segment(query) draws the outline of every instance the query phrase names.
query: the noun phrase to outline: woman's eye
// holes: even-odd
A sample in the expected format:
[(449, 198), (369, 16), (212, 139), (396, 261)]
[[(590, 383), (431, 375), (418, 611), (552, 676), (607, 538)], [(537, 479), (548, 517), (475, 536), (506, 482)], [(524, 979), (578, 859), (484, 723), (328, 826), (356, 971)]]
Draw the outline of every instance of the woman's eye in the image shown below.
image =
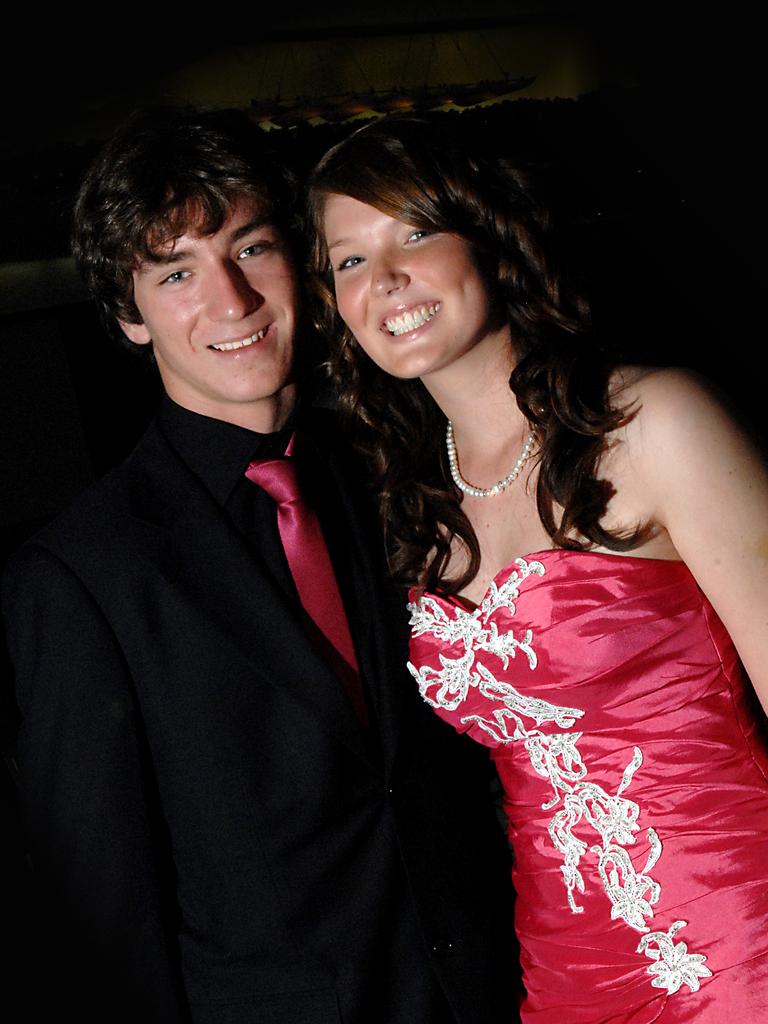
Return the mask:
[(409, 241), (418, 241), (425, 237), (429, 236), (432, 233), (426, 229), (417, 229), (410, 233), (407, 240)]
[(355, 266), (364, 261), (363, 258), (358, 256), (350, 256), (341, 261), (336, 268), (337, 272), (345, 270)]

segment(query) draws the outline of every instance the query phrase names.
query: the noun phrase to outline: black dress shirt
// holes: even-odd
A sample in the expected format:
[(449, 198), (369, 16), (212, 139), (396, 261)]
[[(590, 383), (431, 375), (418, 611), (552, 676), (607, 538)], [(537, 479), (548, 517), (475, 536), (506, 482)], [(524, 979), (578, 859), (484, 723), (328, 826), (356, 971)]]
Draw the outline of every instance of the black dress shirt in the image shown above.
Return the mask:
[(283, 456), (293, 429), (289, 426), (275, 433), (262, 434), (237, 425), (198, 414), (182, 407), (166, 396), (161, 406), (159, 417), (161, 430), (187, 466), (203, 484), (214, 500), (228, 515), (249, 546), (264, 562), (282, 590), (294, 600), (298, 599), (279, 535), (275, 502), (266, 492), (245, 477), (245, 471), (252, 459)]
[[(189, 469), (193, 472), (243, 537), (248, 546), (267, 568), (282, 591), (301, 610), (301, 604), (285, 554), (277, 523), (277, 507), (273, 498), (244, 475), (251, 460), (284, 456), (292, 434), (296, 434), (296, 462), (303, 497), (316, 513), (328, 548), (355, 647), (359, 633), (353, 582), (356, 565), (345, 536), (344, 518), (335, 489), (327, 487), (323, 474), (323, 454), (313, 444), (305, 410), (297, 408), (286, 426), (277, 432), (264, 434), (187, 410), (166, 396), (160, 407), (159, 425), (166, 438)], [(307, 620), (308, 632), (317, 628)], [(365, 696), (370, 714), (371, 701)], [(362, 678), (364, 694), (368, 688)]]

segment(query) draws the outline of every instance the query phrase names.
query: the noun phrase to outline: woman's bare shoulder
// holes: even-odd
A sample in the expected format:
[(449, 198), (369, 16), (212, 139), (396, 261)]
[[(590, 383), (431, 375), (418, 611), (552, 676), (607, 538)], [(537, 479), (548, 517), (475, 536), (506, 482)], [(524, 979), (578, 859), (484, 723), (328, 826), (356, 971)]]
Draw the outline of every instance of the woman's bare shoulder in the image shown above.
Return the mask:
[(695, 371), (684, 367), (654, 367), (631, 365), (623, 365), (616, 368), (612, 373), (609, 384), (609, 397), (614, 406), (631, 408), (650, 402), (655, 407), (657, 403), (666, 404), (669, 400), (700, 401), (708, 399), (717, 403), (716, 389), (702, 376)]
[(622, 366), (611, 377), (611, 403), (625, 413), (622, 424), (608, 436), (606, 449), (600, 464), (601, 475), (611, 483), (616, 495), (609, 508), (611, 526), (614, 519), (624, 524), (642, 522), (651, 524), (655, 531), (668, 529), (674, 503), (709, 501), (713, 474), (754, 473), (759, 466), (759, 460), (752, 445), (724, 400), (708, 381), (693, 371), (680, 368), (658, 368)]
[(621, 366), (615, 371), (610, 380), (610, 399), (612, 404), (626, 413), (618, 437), (627, 444), (637, 459), (645, 452), (655, 458), (662, 447), (670, 454), (681, 454), (691, 449), (705, 452), (714, 440), (742, 434), (737, 416), (726, 397), (708, 380), (694, 371), (684, 368), (668, 368)]

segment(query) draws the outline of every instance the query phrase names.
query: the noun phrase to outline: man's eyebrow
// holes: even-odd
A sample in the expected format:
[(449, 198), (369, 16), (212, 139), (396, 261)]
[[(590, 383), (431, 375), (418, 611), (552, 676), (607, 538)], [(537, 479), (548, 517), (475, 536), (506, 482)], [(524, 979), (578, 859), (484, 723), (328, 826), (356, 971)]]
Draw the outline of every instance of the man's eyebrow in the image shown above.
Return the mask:
[[(176, 264), (193, 258), (194, 254), (188, 249), (174, 249), (169, 252), (154, 252), (145, 259), (141, 260), (137, 268), (138, 273), (149, 273), (156, 267)], [(271, 219), (261, 217), (252, 220), (236, 228), (230, 235), (230, 240), (235, 243), (248, 235), (265, 227), (275, 228)]]
[(237, 241), (251, 233), (266, 227), (274, 228), (272, 221), (264, 217), (260, 217), (252, 220), (236, 229), (231, 236), (232, 241)]
[(174, 250), (166, 254), (160, 253), (153, 253), (146, 258), (141, 260), (135, 270), (141, 274), (149, 273), (159, 266), (164, 266), (174, 264), (186, 260), (192, 255), (188, 250)]

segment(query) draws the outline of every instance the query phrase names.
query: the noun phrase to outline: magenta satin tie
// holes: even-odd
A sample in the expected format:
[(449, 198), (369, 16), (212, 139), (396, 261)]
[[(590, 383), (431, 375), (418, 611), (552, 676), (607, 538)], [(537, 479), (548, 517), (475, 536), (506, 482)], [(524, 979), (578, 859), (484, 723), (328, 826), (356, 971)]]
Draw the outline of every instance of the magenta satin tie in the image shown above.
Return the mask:
[(284, 457), (252, 461), (245, 472), (246, 477), (267, 492), (277, 503), (278, 527), (288, 563), (302, 606), (331, 646), (325, 652), (343, 683), (361, 721), (367, 723), (367, 712), (362, 691), (358, 665), (349, 627), (332, 564), (317, 516), (301, 495), (292, 453), (294, 439), (292, 435)]

